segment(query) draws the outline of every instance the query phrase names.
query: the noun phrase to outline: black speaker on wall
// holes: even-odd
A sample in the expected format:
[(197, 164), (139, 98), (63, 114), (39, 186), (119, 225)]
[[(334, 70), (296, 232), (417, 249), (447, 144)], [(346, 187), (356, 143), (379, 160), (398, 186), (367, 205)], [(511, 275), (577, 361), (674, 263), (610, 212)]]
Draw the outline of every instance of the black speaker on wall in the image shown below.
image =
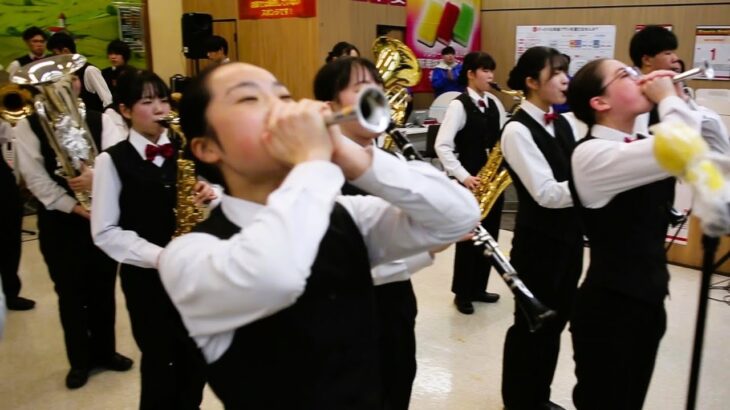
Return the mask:
[(183, 51), (186, 57), (192, 59), (197, 59), (208, 58), (204, 50), (203, 46), (206, 39), (212, 36), (212, 30), (213, 20), (211, 14), (197, 13), (184, 13), (182, 16), (182, 35)]

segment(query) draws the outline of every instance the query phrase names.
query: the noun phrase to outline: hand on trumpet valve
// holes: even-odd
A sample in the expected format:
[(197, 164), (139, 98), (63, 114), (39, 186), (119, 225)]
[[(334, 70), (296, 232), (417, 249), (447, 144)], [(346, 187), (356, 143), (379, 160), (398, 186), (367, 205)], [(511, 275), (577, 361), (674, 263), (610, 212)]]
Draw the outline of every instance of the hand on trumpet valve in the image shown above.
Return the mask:
[(331, 130), (327, 128), (323, 120), (323, 114), (327, 109), (325, 103), (305, 99), (297, 102), (283, 101), (276, 101), (273, 105), (269, 114), (268, 129), (264, 134), (262, 142), (266, 150), (272, 157), (288, 167), (292, 167), (302, 162), (313, 160), (323, 160), (328, 161), (332, 158), (333, 148)]
[(652, 102), (657, 103), (670, 96), (678, 96), (682, 94), (680, 86), (672, 82), (672, 78), (676, 73), (669, 70), (656, 70), (638, 79), (638, 83), (641, 87), (642, 91)]

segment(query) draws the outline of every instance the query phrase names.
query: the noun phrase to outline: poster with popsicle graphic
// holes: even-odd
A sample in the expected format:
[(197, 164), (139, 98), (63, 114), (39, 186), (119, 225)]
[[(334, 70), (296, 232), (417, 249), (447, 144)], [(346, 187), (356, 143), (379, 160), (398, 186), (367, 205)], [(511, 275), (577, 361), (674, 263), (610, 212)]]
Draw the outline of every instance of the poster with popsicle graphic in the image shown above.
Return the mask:
[(480, 9), (480, 0), (408, 0), (407, 7), (405, 42), (414, 52), (421, 66), (423, 73), (421, 82), (413, 88), (413, 92), (428, 92), (432, 91), (430, 83), (431, 70), (441, 61), (441, 52), (444, 47), (449, 46), (455, 48), (457, 60), (461, 61), (464, 55), (472, 51), (480, 50), (481, 46)]

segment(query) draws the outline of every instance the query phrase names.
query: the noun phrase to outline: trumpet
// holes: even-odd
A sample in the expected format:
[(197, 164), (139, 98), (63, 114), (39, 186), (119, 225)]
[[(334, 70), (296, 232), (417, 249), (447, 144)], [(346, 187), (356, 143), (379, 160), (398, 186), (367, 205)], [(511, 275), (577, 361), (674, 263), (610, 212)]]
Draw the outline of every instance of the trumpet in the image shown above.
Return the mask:
[(384, 93), (379, 88), (372, 86), (361, 88), (356, 98), (356, 103), (339, 111), (325, 117), (325, 125), (332, 125), (355, 120), (364, 128), (375, 133), (382, 133), (387, 129), (390, 123), (390, 110), (388, 105), (388, 101)]
[(702, 75), (707, 79), (714, 79), (714, 70), (711, 66), (707, 60), (704, 60), (700, 66), (691, 69), (676, 75), (672, 78), (673, 83), (677, 83), (686, 80)]

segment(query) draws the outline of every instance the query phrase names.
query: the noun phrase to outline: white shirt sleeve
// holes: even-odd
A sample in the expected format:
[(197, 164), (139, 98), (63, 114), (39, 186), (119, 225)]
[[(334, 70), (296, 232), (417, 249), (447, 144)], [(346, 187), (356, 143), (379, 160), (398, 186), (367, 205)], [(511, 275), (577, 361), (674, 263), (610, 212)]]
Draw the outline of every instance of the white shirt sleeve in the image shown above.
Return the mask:
[(423, 252), (402, 259), (386, 263), (373, 267), (371, 271), (374, 285), (377, 286), (395, 282), (408, 280), (413, 274), (422, 269), (433, 264), (433, 258), (429, 252)]
[(373, 166), (352, 184), (374, 196), (343, 196), (337, 200), (347, 208), (361, 232), (368, 249), (371, 265), (377, 265), (423, 252), (435, 246), (455, 242), (473, 229), (479, 223), (480, 215), (477, 203), (472, 193), (462, 186), (447, 178), (431, 165), (417, 161), (403, 162), (393, 156), (374, 150)]
[(101, 150), (105, 150), (110, 147), (115, 145), (126, 137), (126, 135), (122, 135), (119, 128), (110, 116), (106, 114), (102, 113), (102, 137), (101, 135), (102, 146), (98, 148)]
[(112, 95), (100, 71), (97, 67), (89, 65), (85, 71), (84, 76), (84, 84), (87, 91), (95, 94), (101, 99), (103, 107), (106, 107), (112, 103)]
[(13, 136), (13, 130), (12, 126), (5, 121), (0, 121), (0, 145), (12, 142)]
[(13, 60), (8, 66), (6, 70), (9, 74), (11, 76), (13, 76), (16, 71), (21, 67), (19, 61), (17, 60)]
[(519, 178), (531, 196), (540, 206), (553, 209), (571, 207), (573, 203), (567, 181), (558, 182), (555, 178), (548, 162), (536, 144), (528, 128), (518, 122), (514, 121), (507, 124), (501, 136), (501, 144), (504, 158)]
[(36, 136), (26, 118), (17, 123), (14, 129), (16, 138), (16, 145), (17, 169), (24, 180), (28, 188), (47, 210), (56, 210), (70, 214), (77, 203), (76, 198), (69, 195), (65, 189), (56, 183), (47, 172), (44, 165), (44, 159), (41, 153), (39, 138), (45, 138), (45, 136)]
[(471, 175), (461, 164), (455, 154), (455, 136), (460, 130), (464, 128), (466, 121), (466, 114), (462, 103), (457, 99), (453, 99), (449, 104), (443, 121), (439, 129), (434, 146), (435, 151), (444, 168), (447, 172), (458, 180), (462, 182)]
[(122, 229), (118, 224), (120, 216), (119, 197), (122, 186), (111, 156), (107, 153), (101, 153), (96, 159), (92, 194), (91, 231), (94, 243), (108, 255), (118, 262), (133, 265), (144, 268), (156, 268), (159, 255), (162, 248), (142, 238), (134, 231)]
[(266, 206), (258, 210), (252, 222), (226, 241), (208, 234), (192, 233), (174, 239), (161, 254), (159, 268), (163, 284), (180, 313), (191, 336), (205, 337), (227, 332), (272, 314), (293, 304), (303, 292), (322, 239), (329, 225), (331, 212), (344, 180), (341, 170), (331, 162), (313, 161), (295, 166), (280, 187), (269, 196)]

